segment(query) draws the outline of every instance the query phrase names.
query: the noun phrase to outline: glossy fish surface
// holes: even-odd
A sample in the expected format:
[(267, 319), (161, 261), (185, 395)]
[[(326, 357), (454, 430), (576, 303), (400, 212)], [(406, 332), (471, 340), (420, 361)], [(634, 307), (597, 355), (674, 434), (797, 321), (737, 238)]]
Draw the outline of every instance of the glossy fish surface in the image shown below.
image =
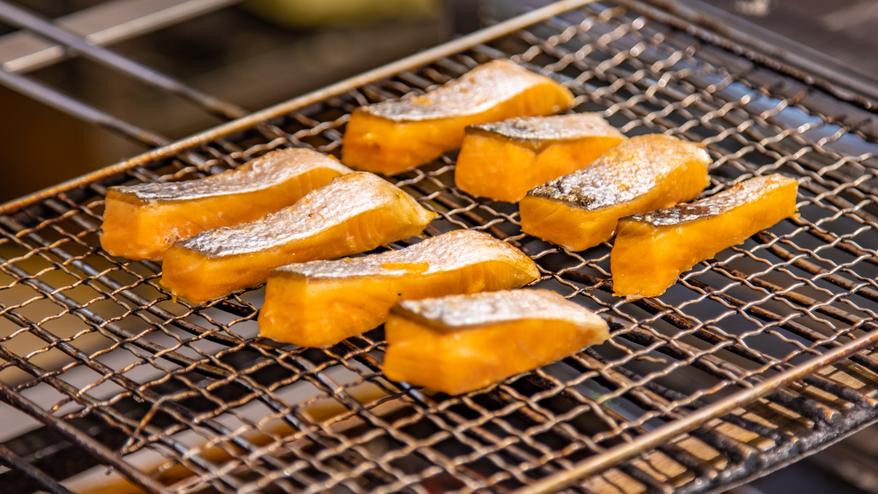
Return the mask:
[(522, 289), (399, 302), (392, 310), (385, 327), (387, 347), (383, 370), (388, 379), (423, 386), (450, 394), (459, 394), (486, 386), (513, 375), (550, 363), (590, 345), (600, 344), (609, 338), (608, 325), (600, 316), (552, 291)]
[(611, 255), (611, 267), (615, 294), (629, 298), (652, 297), (660, 295), (676, 282), (679, 275), (699, 262), (710, 258), (725, 248), (738, 244), (759, 231), (767, 228), (796, 213), (797, 180), (779, 175), (769, 175), (750, 179), (715, 195), (690, 204), (681, 204), (671, 208), (630, 216), (620, 220), (618, 232)]
[(389, 175), (411, 169), (436, 159), (443, 153), (460, 147), (465, 127), (518, 116), (545, 115), (562, 111), (572, 103), (574, 97), (567, 89), (551, 79), (534, 73), (508, 60), (495, 60), (475, 68), (459, 78), (423, 95), (394, 101), (388, 101), (356, 109), (346, 125), (342, 150), (342, 162), (353, 168)]
[(267, 284), (265, 301), (259, 316), (260, 334), (278, 341), (313, 347), (329, 345), (377, 327), (384, 322), (391, 307), (398, 301), (452, 294), (497, 290), (522, 286), (539, 278), (539, 272), (532, 260), (516, 248), (485, 233), (463, 230), (432, 237), (400, 250), (332, 261), (318, 261), (285, 266), (272, 271)]
[(529, 190), (548, 181), (587, 166), (611, 148), (627, 138), (595, 112), (565, 115), (522, 117), (467, 127), (455, 169), (455, 181), (458, 187), (473, 195), (501, 201), (519, 202)]
[(160, 260), (164, 254), (175, 242), (209, 229), (252, 221), (292, 204), (309, 192), (329, 184), (333, 178), (352, 171), (333, 158), (310, 149), (285, 149), (270, 152), (235, 169), (201, 179), (180, 182), (149, 183), (130, 186), (110, 187), (107, 195), (101, 239), (102, 247), (110, 254), (137, 260), (145, 259)]
[(633, 214), (669, 207), (697, 196), (708, 182), (707, 170), (711, 160), (706, 151), (694, 144), (661, 134), (652, 134), (631, 138), (610, 149), (589, 166), (532, 189), (520, 203), (521, 227), (524, 232), (574, 251), (583, 250), (610, 239), (615, 232), (618, 219)]
[(321, 259), (331, 259), (370, 250), (388, 243), (418, 235), (436, 215), (426, 210), (407, 193), (371, 173), (357, 172), (340, 176), (327, 186), (311, 192), (293, 205), (253, 222), (210, 230), (175, 244), (164, 257), (162, 283), (176, 295), (197, 303), (224, 296), (233, 291), (262, 284), (272, 269), (286, 264)]

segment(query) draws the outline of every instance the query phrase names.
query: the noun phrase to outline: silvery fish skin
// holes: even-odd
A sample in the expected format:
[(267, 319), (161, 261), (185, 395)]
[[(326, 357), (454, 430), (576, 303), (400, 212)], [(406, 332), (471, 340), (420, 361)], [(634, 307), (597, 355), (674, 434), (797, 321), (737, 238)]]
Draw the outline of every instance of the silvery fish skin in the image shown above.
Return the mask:
[(111, 187), (110, 191), (134, 197), (142, 202), (163, 201), (182, 201), (246, 193), (267, 189), (314, 169), (321, 168), (330, 168), (342, 174), (352, 173), (352, 170), (341, 164), (338, 160), (313, 150), (301, 148), (292, 148), (274, 151), (251, 161), (236, 169), (201, 179), (180, 182), (139, 184), (131, 186), (121, 186)]
[(489, 261), (500, 261), (529, 266), (535, 278), (539, 276), (538, 271), (529, 257), (516, 248), (485, 233), (467, 230), (459, 230), (426, 239), (404, 249), (361, 257), (326, 261), (315, 261), (292, 264), (278, 268), (274, 271), (297, 274), (312, 279), (340, 279), (354, 277), (400, 276), (411, 275), (411, 270), (399, 267), (403, 265), (419, 265), (428, 262), (428, 267), (417, 274), (424, 275), (455, 270), (471, 265)]
[[(689, 160), (707, 163), (711, 161), (708, 152), (694, 144), (663, 135), (650, 135), (630, 139), (613, 148), (602, 156), (588, 168), (581, 169), (537, 187), (528, 192), (529, 196), (556, 200), (584, 210), (593, 211), (632, 201), (646, 194), (656, 187), (656, 178), (671, 173), (674, 168), (673, 164)], [(643, 144), (642, 138), (649, 138), (651, 142), (648, 146)]]
[(440, 118), (448, 118), (481, 113), (494, 107), (530, 88), (545, 83), (547, 79), (507, 60), (495, 60), (475, 68), (458, 79), (450, 82), (427, 94), (395, 101), (386, 101), (356, 110), (397, 122), (430, 120)]
[[(399, 200), (406, 200), (421, 208), (417, 201), (400, 189), (373, 174), (365, 172), (354, 172), (339, 177), (323, 188), (313, 191), (291, 206), (269, 215), (258, 221), (230, 227), (223, 227), (203, 232), (198, 235), (179, 242), (175, 245), (212, 258), (234, 256), (262, 251), (300, 239), (308, 238), (367, 211), (385, 207), (391, 207)], [(429, 212), (423, 211), (423, 215), (432, 216)]]
[(598, 113), (580, 113), (575, 114), (548, 116), (517, 117), (497, 122), (487, 123), (468, 127), (467, 131), (480, 131), (520, 141), (554, 141), (575, 140), (593, 136), (605, 136), (625, 138), (624, 134), (609, 124)]
[(778, 188), (790, 183), (795, 180), (778, 174), (761, 177), (757, 177), (738, 184), (732, 188), (696, 202), (688, 204), (680, 204), (674, 207), (625, 217), (629, 221), (636, 221), (658, 227), (665, 226), (673, 226), (721, 215), (739, 206), (757, 201), (764, 195)]
[(570, 301), (555, 292), (547, 290), (531, 290), (524, 289), (481, 293), (466, 295), (456, 295), (429, 299), (400, 301), (392, 310), (393, 314), (417, 321), (439, 331), (450, 332), (463, 330), (495, 324), (508, 323), (527, 319), (536, 320), (552, 320), (568, 322), (581, 326), (607, 329), (607, 323), (600, 317), (589, 310)]

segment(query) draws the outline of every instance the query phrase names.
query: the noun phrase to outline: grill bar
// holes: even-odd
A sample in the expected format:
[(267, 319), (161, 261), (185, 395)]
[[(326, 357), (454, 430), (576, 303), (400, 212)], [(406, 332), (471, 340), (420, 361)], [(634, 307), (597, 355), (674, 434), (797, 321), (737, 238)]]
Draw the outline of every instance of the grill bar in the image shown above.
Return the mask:
[(171, 141), (164, 136), (145, 130), (55, 90), (29, 77), (0, 70), (0, 83), (7, 87), (56, 109), (80, 119), (111, 131), (151, 148), (156, 148), (167, 144)]
[[(145, 2), (138, 0), (112, 0), (56, 20), (57, 25), (69, 32), (78, 33), (91, 45), (105, 45), (126, 40), (138, 35), (157, 30), (224, 7), (240, 2), (240, 0), (152, 0)], [(0, 37), (0, 64), (5, 71), (16, 73), (23, 73), (47, 66), (60, 60), (69, 55), (63, 46), (53, 44), (29, 32), (20, 31)]]
[(15, 469), (24, 473), (35, 481), (39, 487), (51, 494), (72, 494), (70, 491), (43, 472), (34, 467), (28, 462), (24, 461), (13, 452), (4, 446), (0, 444), (0, 463), (9, 468)]
[(248, 112), (241, 108), (205, 94), (155, 70), (116, 54), (108, 49), (90, 44), (81, 38), (28, 11), (4, 1), (0, 1), (0, 19), (12, 25), (29, 30), (60, 44), (90, 59), (120, 71), (137, 79), (187, 99), (219, 117), (231, 120), (245, 116)]
[(620, 3), (668, 23), (689, 27), (698, 26), (699, 36), (732, 49), (747, 47), (750, 56), (761, 58), (765, 63), (775, 65), (779, 62), (785, 65), (782, 69), (799, 77), (820, 77), (813, 83), (841, 99), (854, 100), (868, 109), (874, 109), (878, 100), (878, 82), (855, 66), (848, 65), (821, 52), (800, 44), (762, 27), (731, 14), (700, 0), (689, 1), (690, 6), (674, 0), (649, 0), (656, 8), (647, 6), (642, 3), (624, 1)]
[(773, 377), (749, 389), (737, 393), (721, 401), (700, 409), (684, 417), (604, 452), (578, 464), (569, 470), (560, 472), (519, 490), (518, 493), (548, 493), (560, 490), (584, 478), (621, 463), (643, 452), (656, 447), (717, 417), (722, 416), (741, 406), (751, 402), (852, 354), (878, 343), (878, 329), (857, 340), (850, 342), (823, 355)]

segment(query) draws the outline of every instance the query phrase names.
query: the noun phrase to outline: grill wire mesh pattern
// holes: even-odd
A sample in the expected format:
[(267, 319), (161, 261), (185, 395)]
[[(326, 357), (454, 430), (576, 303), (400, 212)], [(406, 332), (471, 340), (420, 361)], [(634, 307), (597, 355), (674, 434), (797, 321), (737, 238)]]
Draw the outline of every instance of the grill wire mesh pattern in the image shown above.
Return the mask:
[[(394, 78), (371, 83), (249, 130), (52, 197), (1, 217), (0, 261), (0, 380), (69, 427), (72, 435), (89, 436), (118, 452), (116, 459), (91, 453), (126, 477), (139, 470), (173, 492), (505, 492), (518, 489), (690, 413), (877, 329), (878, 293), (876, 142), (858, 127), (844, 103), (799, 82), (709, 45), (638, 13), (635, 4), (594, 3)], [(473, 198), (453, 187), (454, 152), (428, 166), (390, 179), (442, 216), (427, 229), (429, 235), (462, 228), (486, 231), (521, 248), (540, 265), (543, 277), (534, 287), (550, 289), (597, 311), (611, 322), (612, 340), (559, 362), (462, 396), (452, 397), (385, 380), (380, 371), (385, 345), (381, 328), (326, 349), (301, 349), (258, 338), (255, 320), (263, 290), (253, 290), (199, 307), (173, 300), (159, 287), (160, 264), (114, 258), (100, 250), (98, 236), (107, 185), (196, 178), (229, 169), (274, 149), (301, 145), (338, 155), (345, 123), (354, 107), (427, 90), (494, 58), (508, 58), (562, 82), (577, 95), (575, 111), (598, 111), (629, 136), (660, 132), (703, 144), (714, 160), (706, 197), (753, 176), (781, 173), (800, 179), (799, 214), (693, 268), (661, 297), (630, 302), (612, 296), (609, 267), (610, 242), (583, 252), (567, 252), (520, 232), (517, 206)], [(795, 458), (873, 420), (878, 359), (864, 351), (571, 487), (575, 492), (704, 492), (736, 483)], [(6, 444), (60, 480), (92, 465), (87, 459), (62, 471), (52, 463), (71, 451), (70, 436), (46, 451), (44, 428)]]

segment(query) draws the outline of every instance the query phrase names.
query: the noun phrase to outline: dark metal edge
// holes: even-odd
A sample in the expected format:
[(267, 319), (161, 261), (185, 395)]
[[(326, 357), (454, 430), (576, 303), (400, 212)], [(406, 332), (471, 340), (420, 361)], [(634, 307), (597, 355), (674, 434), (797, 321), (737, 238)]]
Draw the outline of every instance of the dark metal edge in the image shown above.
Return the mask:
[(843, 64), (823, 53), (808, 47), (698, 0), (658, 0), (615, 0), (620, 3), (660, 22), (684, 31), (705, 41), (743, 56), (782, 74), (792, 77), (825, 91), (842, 100), (856, 104), (869, 111), (878, 113), (878, 81), (850, 66)]

